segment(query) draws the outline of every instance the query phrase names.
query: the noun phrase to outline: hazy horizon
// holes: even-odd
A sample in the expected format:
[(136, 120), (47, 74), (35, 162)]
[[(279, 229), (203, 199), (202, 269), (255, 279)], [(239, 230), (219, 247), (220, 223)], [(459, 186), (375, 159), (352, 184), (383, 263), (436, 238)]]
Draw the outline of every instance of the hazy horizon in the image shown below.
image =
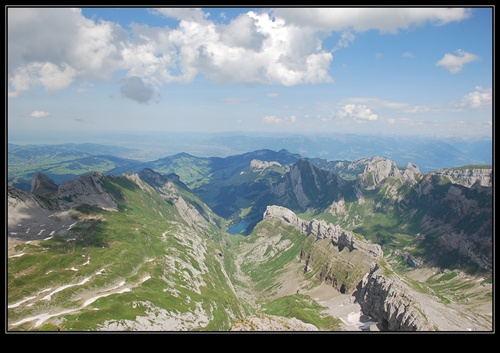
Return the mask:
[(7, 35), (7, 136), (9, 143), (24, 134), (47, 140), (64, 140), (69, 133), (80, 137), (98, 134), (155, 132), (176, 133), (187, 131), (206, 133), (276, 133), (305, 134), (328, 133), (378, 135), (433, 136), (437, 138), (492, 138), (493, 7), (327, 7), (323, 8), (161, 7), (79, 7), (6, 7)]

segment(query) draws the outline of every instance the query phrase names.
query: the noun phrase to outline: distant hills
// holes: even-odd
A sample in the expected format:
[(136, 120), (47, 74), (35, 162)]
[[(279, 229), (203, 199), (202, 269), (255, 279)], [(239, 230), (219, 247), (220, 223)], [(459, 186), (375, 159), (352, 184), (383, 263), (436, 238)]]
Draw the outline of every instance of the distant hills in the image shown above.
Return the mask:
[[(8, 183), (29, 191), (30, 178), (37, 172), (44, 172), (56, 182), (60, 183), (90, 170), (119, 174), (128, 170), (137, 170), (148, 167), (161, 172), (157, 165), (170, 171), (175, 169), (184, 181), (194, 180), (198, 171), (192, 168), (187, 175), (182, 175), (182, 163), (206, 165), (216, 163), (218, 158), (222, 161), (227, 157), (243, 155), (257, 150), (288, 151), (293, 155), (312, 160), (315, 165), (332, 170), (333, 162), (344, 161), (346, 165), (359, 159), (380, 156), (388, 158), (403, 166), (410, 162), (418, 166), (421, 172), (437, 171), (442, 168), (451, 168), (469, 165), (493, 165), (493, 143), (491, 139), (464, 140), (400, 136), (367, 136), (351, 134), (300, 135), (284, 134), (280, 135), (239, 133), (204, 134), (172, 133), (140, 135), (131, 134), (125, 135), (118, 134), (95, 137), (95, 141), (106, 141), (98, 143), (29, 144), (23, 145), (8, 143)], [(169, 166), (169, 162), (181, 164)]]

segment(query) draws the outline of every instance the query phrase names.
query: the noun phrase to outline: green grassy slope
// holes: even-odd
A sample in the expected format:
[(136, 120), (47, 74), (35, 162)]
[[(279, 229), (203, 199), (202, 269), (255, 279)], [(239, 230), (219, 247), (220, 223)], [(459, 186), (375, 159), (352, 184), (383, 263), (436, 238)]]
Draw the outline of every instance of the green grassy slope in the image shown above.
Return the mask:
[(120, 206), (121, 212), (105, 211), (95, 208), (83, 207), (75, 215), (76, 225), (64, 239), (59, 237), (15, 245), (8, 261), (8, 314), (9, 330), (59, 330), (80, 331), (113, 330), (225, 330), (242, 312), (242, 306), (233, 291), (224, 266), (224, 250), (220, 244), (212, 241), (209, 234), (201, 234), (180, 218), (176, 209), (153, 191), (143, 190), (130, 180), (123, 178), (108, 178), (107, 182), (124, 196)]

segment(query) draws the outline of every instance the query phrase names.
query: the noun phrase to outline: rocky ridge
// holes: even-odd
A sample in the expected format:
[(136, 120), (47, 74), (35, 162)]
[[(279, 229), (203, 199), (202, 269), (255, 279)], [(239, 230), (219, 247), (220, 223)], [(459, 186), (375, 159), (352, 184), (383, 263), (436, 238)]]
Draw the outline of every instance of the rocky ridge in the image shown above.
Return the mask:
[(318, 239), (322, 239), (326, 238), (331, 240), (332, 244), (341, 252), (346, 247), (349, 251), (358, 250), (373, 258), (375, 260), (383, 255), (380, 245), (367, 242), (356, 238), (353, 233), (345, 230), (337, 225), (333, 225), (321, 220), (314, 219), (310, 221), (306, 221), (300, 218), (292, 211), (287, 208), (280, 206), (272, 205), (267, 207), (262, 218), (277, 218), (293, 226), (307, 236), (311, 235)]
[[(378, 261), (384, 256), (380, 245), (357, 239), (352, 233), (344, 230), (337, 225), (328, 224), (324, 221), (313, 220), (309, 221), (302, 220), (292, 211), (283, 207), (273, 205), (267, 207), (264, 218), (276, 218), (291, 225), (304, 234), (314, 236), (317, 240), (330, 239), (339, 255), (334, 255), (333, 265), (330, 259), (325, 265), (316, 260), (314, 266), (320, 269), (319, 274), (320, 280), (330, 283), (342, 293), (354, 292), (364, 314), (369, 316), (379, 323), (378, 328), (383, 331), (426, 331), (430, 329), (420, 312), (414, 308), (417, 301), (409, 294), (409, 290), (397, 278), (391, 279), (383, 275), (383, 271), (379, 271)], [(317, 250), (306, 256), (306, 271), (314, 257), (320, 257)], [(344, 277), (356, 278), (357, 273), (358, 278), (354, 288), (347, 285)], [(358, 257), (351, 257), (356, 253)], [(361, 275), (358, 271), (365, 271)]]
[(406, 185), (413, 185), (417, 182), (416, 177), (417, 175), (421, 174), (420, 169), (414, 164), (409, 161), (405, 169), (400, 169), (396, 162), (384, 157), (376, 156), (370, 159), (362, 159), (357, 163), (367, 163), (364, 170), (360, 177), (363, 187), (369, 190), (377, 188), (381, 182), (390, 177), (399, 180)]
[(261, 315), (250, 316), (236, 322), (230, 327), (229, 331), (318, 331), (317, 327), (311, 324), (309, 324), (295, 318), (290, 318), (260, 314)]
[(430, 174), (448, 177), (453, 183), (459, 184), (467, 187), (471, 187), (476, 184), (487, 187), (492, 187), (492, 168), (444, 168)]
[(373, 263), (370, 270), (359, 284), (357, 290), (354, 294), (361, 307), (361, 310), (378, 322), (377, 326), (382, 331), (428, 331), (433, 329), (426, 321), (422, 315), (415, 298), (410, 294), (411, 292), (403, 283), (396, 278), (390, 278), (380, 273), (378, 264)]

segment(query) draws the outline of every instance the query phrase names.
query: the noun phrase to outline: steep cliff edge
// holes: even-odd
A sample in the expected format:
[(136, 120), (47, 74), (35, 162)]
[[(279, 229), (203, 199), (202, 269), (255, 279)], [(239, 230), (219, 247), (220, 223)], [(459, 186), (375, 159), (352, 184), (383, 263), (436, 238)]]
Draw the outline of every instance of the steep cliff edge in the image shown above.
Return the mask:
[[(457, 286), (476, 286), (469, 292), (448, 294), (439, 290), (440, 286), (452, 286), (454, 281), (446, 282), (446, 278), (450, 278), (455, 275), (441, 274), (435, 269), (427, 269), (428, 274), (419, 279), (411, 272), (400, 274), (389, 264), (395, 259), (391, 257), (385, 258), (380, 246), (360, 238), (353, 233), (345, 230), (338, 226), (314, 219), (309, 221), (301, 219), (292, 211), (285, 207), (268, 205), (263, 219), (273, 218), (292, 226), (306, 236), (315, 237), (311, 245), (303, 247), (299, 259), (304, 262), (303, 273), (315, 276), (324, 283), (333, 287), (341, 293), (353, 295), (360, 306), (363, 313), (377, 323), (377, 328), (381, 331), (486, 331), (491, 330), (491, 308), (484, 306), (480, 315), (474, 313), (488, 291), (487, 284), (479, 284), (484, 278), (457, 278)], [(468, 300), (460, 302), (461, 295), (470, 295), (471, 304)], [(434, 280), (439, 286), (430, 288)]]
[(469, 168), (465, 167), (463, 168), (444, 168), (430, 174), (448, 177), (452, 182), (468, 187), (472, 187), (476, 183), (481, 186), (489, 187), (492, 186), (492, 168), (477, 168), (471, 167)]
[(387, 277), (380, 273), (378, 264), (373, 263), (369, 273), (368, 272), (360, 283), (354, 295), (361, 306), (362, 312), (378, 321), (378, 328), (382, 331), (428, 331), (433, 329), (425, 319), (420, 308), (410, 290), (400, 281), (396, 277), (392, 278)]

